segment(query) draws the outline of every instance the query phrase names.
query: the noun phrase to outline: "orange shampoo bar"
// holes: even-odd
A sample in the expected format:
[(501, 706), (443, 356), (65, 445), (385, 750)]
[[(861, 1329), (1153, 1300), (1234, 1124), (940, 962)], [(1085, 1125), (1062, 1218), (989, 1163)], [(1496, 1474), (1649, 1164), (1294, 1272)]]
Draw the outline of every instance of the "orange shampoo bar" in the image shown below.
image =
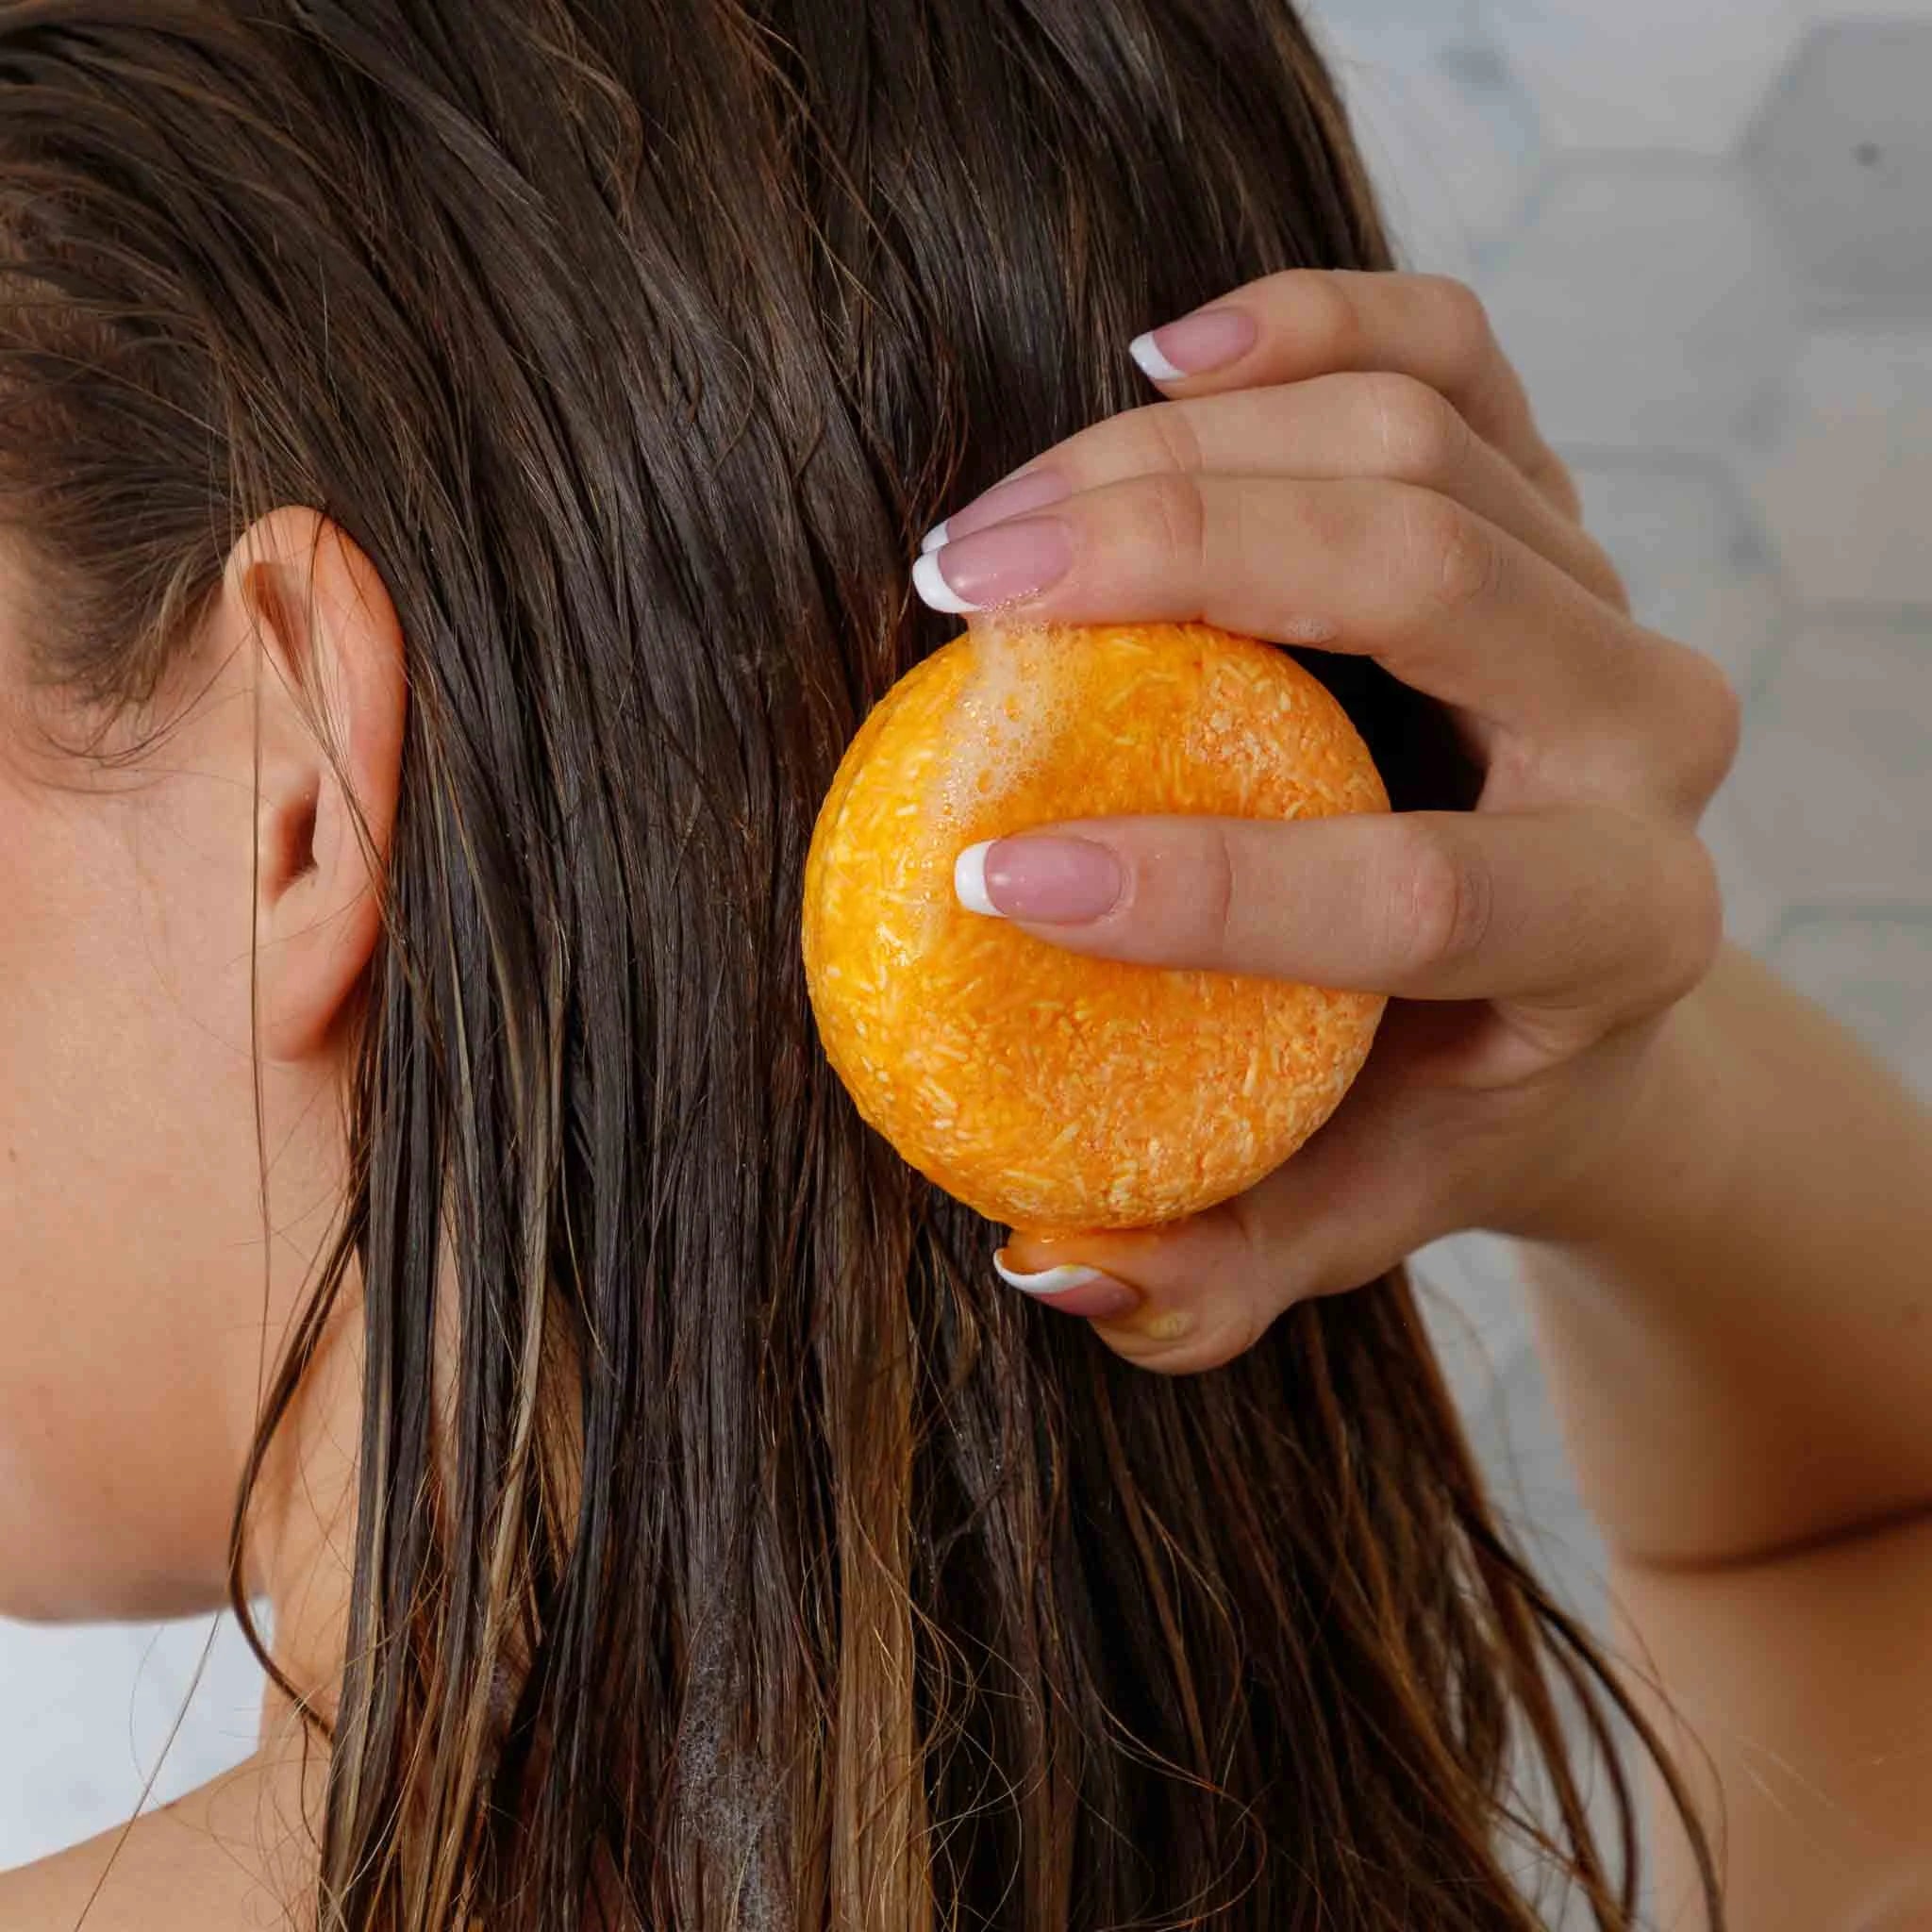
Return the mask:
[(864, 1118), (921, 1174), (991, 1220), (1039, 1235), (1158, 1225), (1241, 1193), (1292, 1155), (1336, 1108), (1366, 1059), (1386, 1002), (1382, 996), (1216, 972), (1157, 967), (1081, 956), (957, 903), (953, 863), (963, 846), (1058, 821), (1117, 815), (1190, 814), (1291, 819), (1390, 809), (1385, 787), (1357, 732), (1324, 686), (1280, 648), (1204, 625), (1026, 625), (985, 620), (905, 675), (870, 712), (843, 758), (815, 826), (806, 873), (802, 942), (809, 993), (826, 1055)]

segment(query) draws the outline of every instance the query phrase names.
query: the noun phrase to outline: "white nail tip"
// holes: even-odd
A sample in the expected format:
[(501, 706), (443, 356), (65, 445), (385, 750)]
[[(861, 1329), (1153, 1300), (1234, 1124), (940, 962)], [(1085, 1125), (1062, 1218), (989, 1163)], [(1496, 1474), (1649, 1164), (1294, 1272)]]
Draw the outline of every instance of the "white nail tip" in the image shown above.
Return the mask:
[(1034, 1274), (1020, 1274), (1009, 1270), (994, 1256), (994, 1268), (1005, 1281), (1029, 1294), (1041, 1295), (1065, 1291), (1098, 1278), (1100, 1270), (1067, 1264)]
[(1173, 365), (1159, 351), (1153, 341), (1153, 332), (1149, 331), (1134, 339), (1129, 345), (1130, 353), (1142, 371), (1153, 380), (1164, 382), (1182, 378), (1186, 373)]
[(949, 614), (962, 614), (976, 610), (979, 607), (960, 597), (946, 582), (940, 571), (937, 553), (928, 551), (923, 554), (914, 564), (912, 577), (914, 588), (924, 602), (933, 609)]
[(956, 895), (967, 909), (985, 916), (1005, 917), (991, 900), (985, 883), (986, 855), (992, 841), (983, 841), (963, 849), (956, 858), (954, 876)]
[(935, 550), (948, 541), (948, 520), (944, 520), (933, 526), (922, 539), (921, 547), (922, 555)]

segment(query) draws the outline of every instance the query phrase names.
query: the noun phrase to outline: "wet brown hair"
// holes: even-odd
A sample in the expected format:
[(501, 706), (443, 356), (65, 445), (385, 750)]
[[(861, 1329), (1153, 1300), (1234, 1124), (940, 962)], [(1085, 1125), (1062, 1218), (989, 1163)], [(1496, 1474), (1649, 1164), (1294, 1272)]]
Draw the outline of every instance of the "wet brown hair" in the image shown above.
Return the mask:
[[(1526, 1928), (1540, 1922), (1519, 1871), (1566, 1876), (1602, 1928), (1634, 1924), (1633, 1809), (1608, 1740), (1636, 1712), (1498, 1533), (1403, 1274), (1291, 1312), (1239, 1361), (1191, 1380), (1141, 1373), (992, 1276), (993, 1230), (908, 1171), (859, 1120), (815, 1042), (797, 945), (802, 866), (816, 809), (867, 708), (954, 628), (909, 599), (908, 563), (925, 526), (1046, 444), (1149, 395), (1124, 351), (1134, 333), (1282, 266), (1388, 267), (1391, 258), (1327, 75), (1283, 0), (0, 0), (0, 517), (32, 547), (34, 676), (98, 708), (140, 708), (207, 606), (232, 543), (267, 508), (303, 503), (336, 520), (378, 565), (407, 633), (409, 709), (384, 917), (348, 1106), (355, 1172), (342, 1231), (263, 1416), (258, 1454), (284, 1418), (352, 1259), (361, 1275), (366, 1387), (349, 1669), (333, 1734), (317, 1904), (325, 1928)], [(1372, 665), (1308, 655), (1366, 731), (1400, 805), (1467, 803), (1444, 721)], [(1594, 1837), (1564, 1715), (1607, 1773), (1612, 1855)], [(436, 1282), (456, 1280), (448, 1427), (433, 1399)]]

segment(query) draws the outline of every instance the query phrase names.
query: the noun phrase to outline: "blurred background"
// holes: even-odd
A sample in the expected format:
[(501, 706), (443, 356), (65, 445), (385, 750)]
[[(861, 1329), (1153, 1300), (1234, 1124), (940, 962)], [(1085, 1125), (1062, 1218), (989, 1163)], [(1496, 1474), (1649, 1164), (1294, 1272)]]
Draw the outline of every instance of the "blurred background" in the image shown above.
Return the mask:
[[(1407, 266), (1458, 275), (1478, 288), (1557, 446), (1577, 471), (1592, 528), (1623, 567), (1641, 620), (1718, 657), (1747, 699), (1746, 748), (1705, 827), (1725, 879), (1730, 934), (1835, 1011), (1932, 1093), (1932, 0), (1311, 0), (1307, 10), (1333, 54)], [(227, 1622), (43, 1632), (0, 1624), (0, 1865), (22, 1861), (125, 1820), (159, 1763), (151, 1803), (180, 1793), (253, 1749), (259, 1683), (254, 1661)], [(1465, 1236), (1417, 1257), (1453, 1377), (1505, 1505), (1574, 1605), (1602, 1617), (1601, 1551), (1577, 1506), (1519, 1312), (1507, 1245)]]

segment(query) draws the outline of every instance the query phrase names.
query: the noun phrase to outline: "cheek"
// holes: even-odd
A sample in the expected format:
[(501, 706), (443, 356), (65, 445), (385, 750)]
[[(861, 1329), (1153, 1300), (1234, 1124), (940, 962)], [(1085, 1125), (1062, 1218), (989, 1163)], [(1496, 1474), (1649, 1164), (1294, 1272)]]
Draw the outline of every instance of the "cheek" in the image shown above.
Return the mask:
[(0, 791), (0, 1614), (43, 1617), (165, 1616), (218, 1596), (245, 1414), (236, 1415), (232, 1386), (238, 1285), (261, 1274), (258, 1215), (250, 1227), (235, 1141), (245, 1131), (248, 1178), (254, 1165), (243, 991), (242, 1052), (224, 1040), (223, 991), (205, 958), (178, 958), (164, 914), (170, 881), (138, 861), (102, 801), (75, 795), (29, 801)]

